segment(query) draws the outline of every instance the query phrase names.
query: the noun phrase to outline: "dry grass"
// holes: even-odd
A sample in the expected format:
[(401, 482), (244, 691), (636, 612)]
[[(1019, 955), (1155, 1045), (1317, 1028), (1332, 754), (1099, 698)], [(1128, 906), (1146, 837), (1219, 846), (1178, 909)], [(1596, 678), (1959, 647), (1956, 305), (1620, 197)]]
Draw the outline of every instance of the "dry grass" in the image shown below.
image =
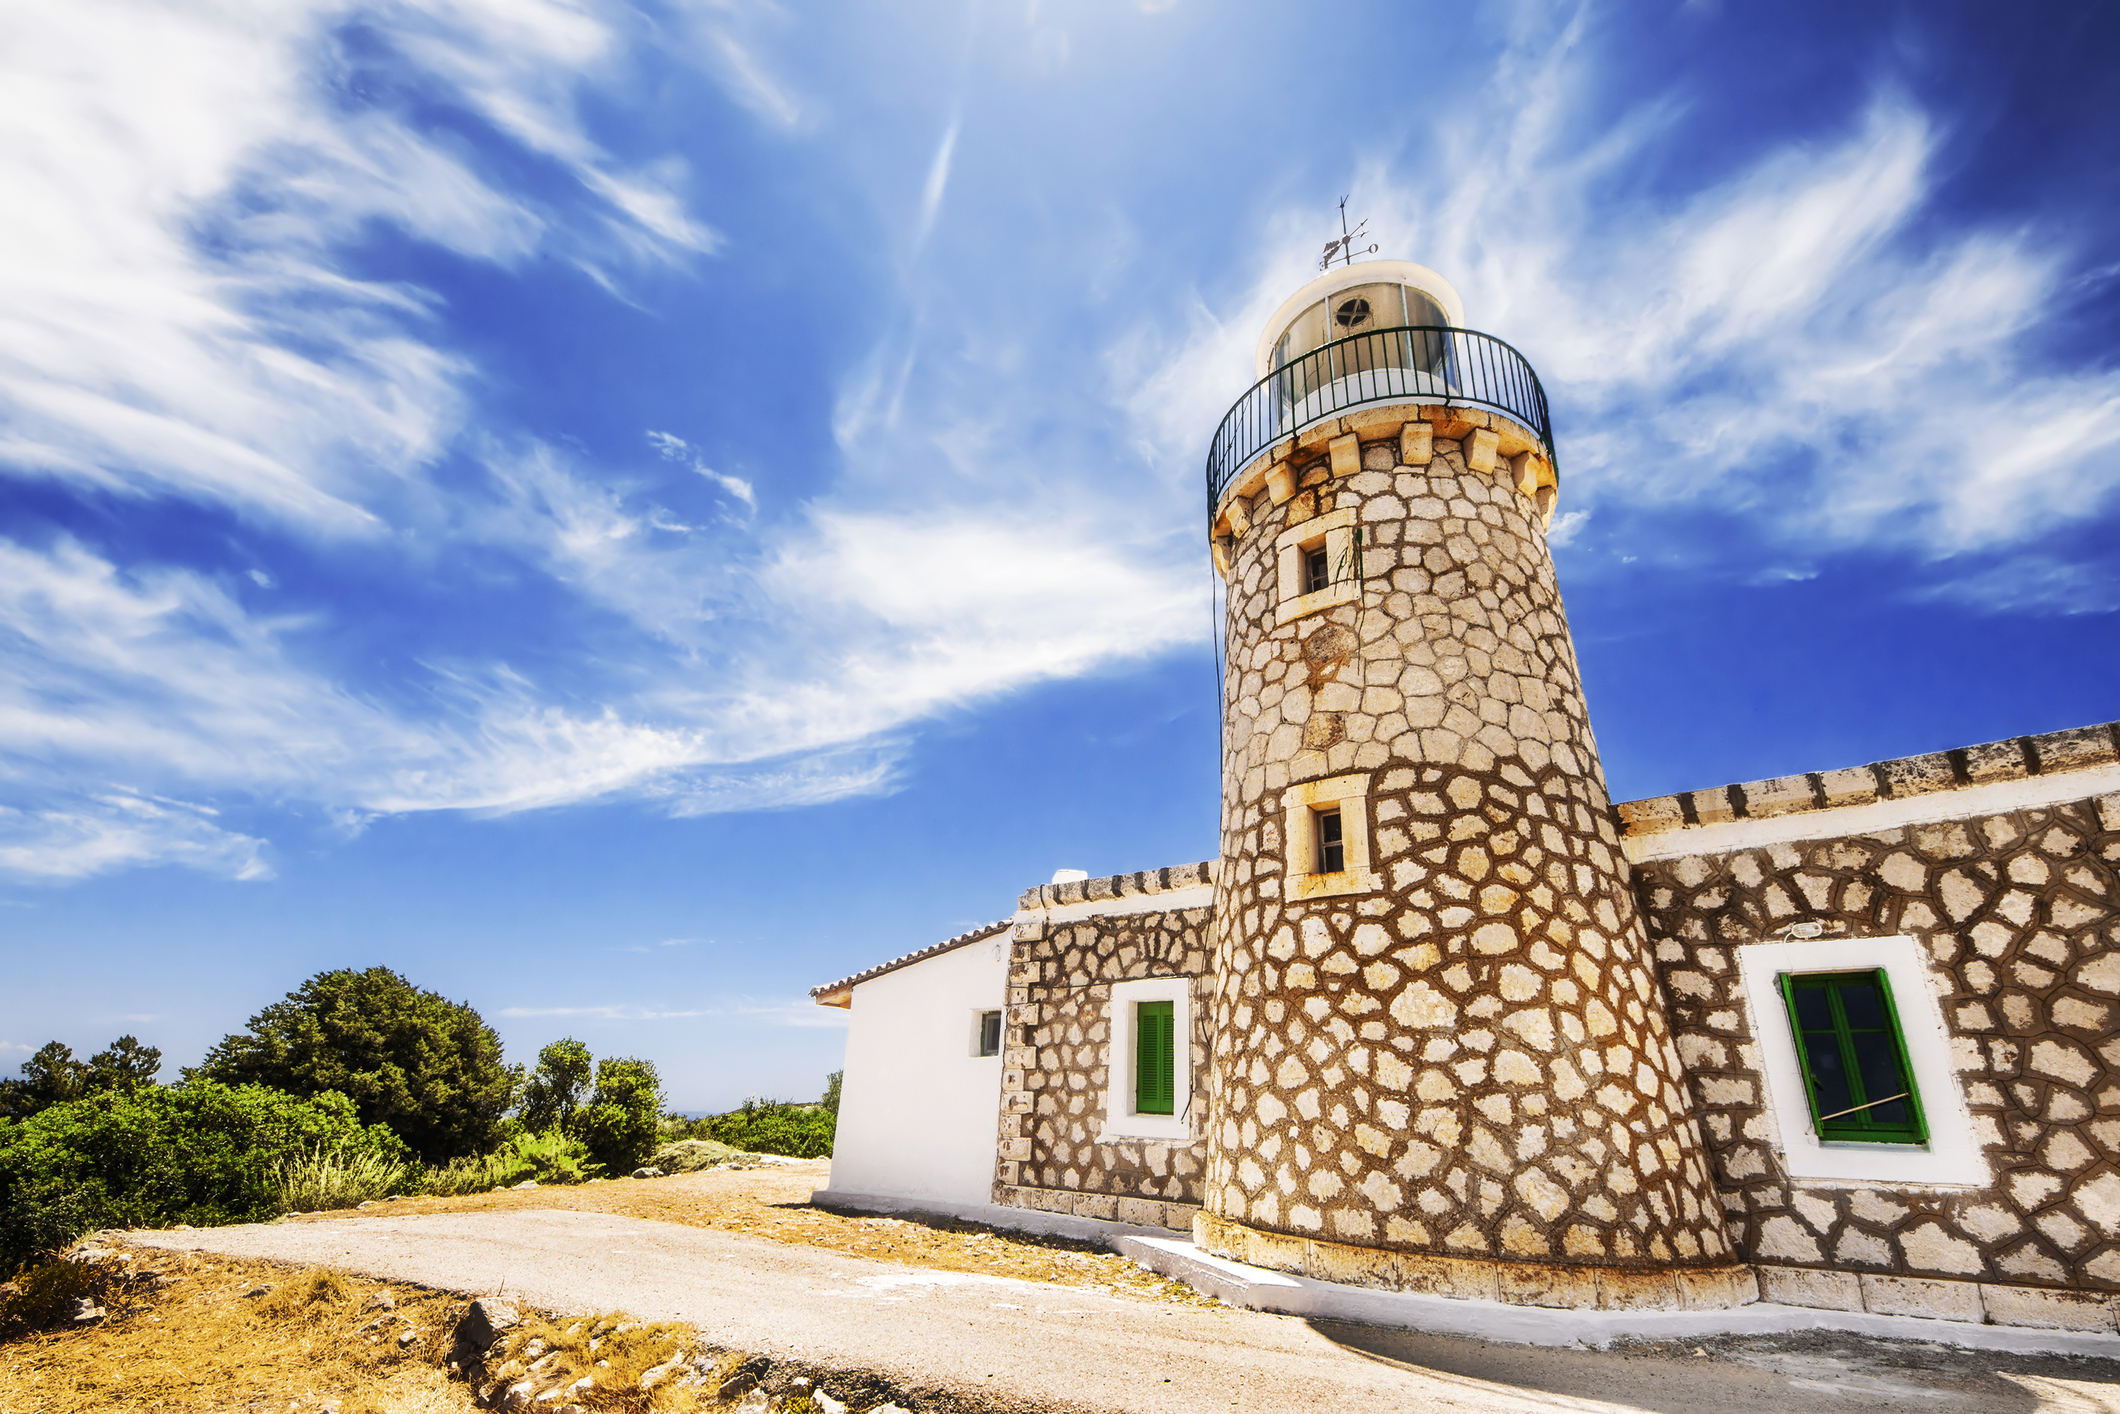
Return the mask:
[(697, 1332), (683, 1323), (641, 1323), (622, 1313), (547, 1319), (531, 1316), (509, 1334), (504, 1358), (487, 1366), (487, 1377), (505, 1386), (530, 1377), (544, 1388), (568, 1388), (567, 1400), (592, 1410), (655, 1411), (684, 1414), (700, 1408), (700, 1396), (685, 1377), (690, 1373), (687, 1358), (697, 1350)]
[[(106, 1287), (106, 1320), (92, 1327), (18, 1336), (0, 1345), (0, 1411), (17, 1414), (87, 1414), (253, 1410), (287, 1414), (467, 1414), (472, 1406), (466, 1386), (450, 1382), (440, 1364), (448, 1353), (444, 1294), (317, 1269), (298, 1271), (272, 1264), (187, 1254), (134, 1253), (130, 1278)], [(375, 1298), (387, 1293), (395, 1309), (375, 1310)]]
[[(644, 1180), (615, 1180), (572, 1186), (509, 1190), (452, 1198), (408, 1199), (388, 1204), (388, 1214), (556, 1210), (601, 1212), (739, 1233), (920, 1267), (1017, 1278), (1194, 1304), (1208, 1301), (1191, 1290), (1088, 1243), (994, 1231), (962, 1223), (845, 1216), (810, 1207), (807, 1199), (829, 1179), (829, 1160), (739, 1170), (716, 1170)], [(291, 1221), (334, 1221), (355, 1213), (312, 1214)]]

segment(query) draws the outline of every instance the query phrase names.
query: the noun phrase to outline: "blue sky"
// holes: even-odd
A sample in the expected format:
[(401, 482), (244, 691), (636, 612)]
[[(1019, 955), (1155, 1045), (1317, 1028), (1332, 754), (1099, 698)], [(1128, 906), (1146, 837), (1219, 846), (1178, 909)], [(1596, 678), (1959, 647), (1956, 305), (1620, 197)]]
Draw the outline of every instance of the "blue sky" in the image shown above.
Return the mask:
[(181, 1065), (318, 968), (382, 963), (481, 1009), (520, 1060), (560, 1034), (656, 1060), (681, 1108), (817, 1092), (844, 1035), (806, 988), (997, 916), (1058, 866), (1113, 872), (1213, 856), (1216, 733), (1200, 464), (1268, 312), (1307, 277), (1344, 193), (1382, 250), (1444, 271), (1480, 327), (1524, 350), (1553, 398), (1564, 480), (1556, 550), (1612, 791), (1623, 799), (2120, 718), (2120, 263), (2120, 18), (2090, 4), (1216, 5), (1191, 0), (851, 7), (531, 0), (153, 5), (77, 0), (0, 16), (0, 823), (0, 1067), (54, 1036), (86, 1051), (130, 1030)]

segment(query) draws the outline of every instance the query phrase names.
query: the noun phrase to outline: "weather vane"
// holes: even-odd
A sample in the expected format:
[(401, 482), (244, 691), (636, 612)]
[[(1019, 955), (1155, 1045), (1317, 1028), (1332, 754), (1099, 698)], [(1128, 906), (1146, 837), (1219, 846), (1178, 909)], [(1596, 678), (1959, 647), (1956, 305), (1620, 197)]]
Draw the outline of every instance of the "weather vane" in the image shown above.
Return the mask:
[[(1366, 217), (1350, 232), (1347, 227), (1345, 206), (1349, 197), (1343, 196), (1339, 204), (1343, 235), (1325, 243), (1319, 269), (1328, 270), (1337, 257), (1347, 264), (1351, 264), (1353, 254), (1357, 252), (1355, 243), (1366, 237)], [(1361, 254), (1375, 254), (1380, 247), (1373, 243), (1361, 249)]]

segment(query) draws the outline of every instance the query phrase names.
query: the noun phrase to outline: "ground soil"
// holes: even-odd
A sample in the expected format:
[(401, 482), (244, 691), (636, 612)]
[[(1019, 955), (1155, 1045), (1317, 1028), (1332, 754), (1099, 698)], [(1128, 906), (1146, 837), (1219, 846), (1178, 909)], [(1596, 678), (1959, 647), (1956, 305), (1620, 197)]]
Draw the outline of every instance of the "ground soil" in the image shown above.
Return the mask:
[[(92, 1326), (21, 1335), (0, 1344), (0, 1410), (8, 1414), (185, 1414), (241, 1410), (293, 1414), (468, 1414), (472, 1406), (463, 1385), (450, 1382), (438, 1364), (450, 1337), (445, 1311), (460, 1298), (421, 1287), (368, 1279), (314, 1282), (307, 1271), (275, 1262), (141, 1251), (134, 1253), (134, 1277), (104, 1297), (105, 1319)], [(379, 1295), (388, 1295), (394, 1309), (377, 1310)]]

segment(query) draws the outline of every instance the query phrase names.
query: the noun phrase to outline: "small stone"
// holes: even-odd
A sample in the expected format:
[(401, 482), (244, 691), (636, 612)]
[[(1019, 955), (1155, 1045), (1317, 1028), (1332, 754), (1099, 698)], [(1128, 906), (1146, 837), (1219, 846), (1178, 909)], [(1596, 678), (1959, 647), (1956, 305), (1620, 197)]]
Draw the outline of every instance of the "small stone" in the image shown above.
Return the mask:
[(401, 1349), (409, 1347), (419, 1340), (418, 1332), (407, 1328), (397, 1336), (397, 1344)]
[(846, 1414), (848, 1406), (830, 1395), (821, 1388), (811, 1394), (812, 1405), (821, 1414)]
[(371, 1311), (394, 1311), (396, 1303), (393, 1296), (388, 1291), (378, 1291), (370, 1296), (364, 1303), (360, 1310), (364, 1314)]
[(636, 1179), (643, 1179), (656, 1178), (664, 1176), (663, 1171), (651, 1166), (642, 1166), (633, 1172), (632, 1177)]
[(104, 1319), (106, 1313), (89, 1298), (78, 1298), (71, 1304), (70, 1319), (76, 1325), (91, 1324)]
[(512, 1186), (517, 1189), (530, 1189), (540, 1187), (538, 1180), (530, 1179)]

